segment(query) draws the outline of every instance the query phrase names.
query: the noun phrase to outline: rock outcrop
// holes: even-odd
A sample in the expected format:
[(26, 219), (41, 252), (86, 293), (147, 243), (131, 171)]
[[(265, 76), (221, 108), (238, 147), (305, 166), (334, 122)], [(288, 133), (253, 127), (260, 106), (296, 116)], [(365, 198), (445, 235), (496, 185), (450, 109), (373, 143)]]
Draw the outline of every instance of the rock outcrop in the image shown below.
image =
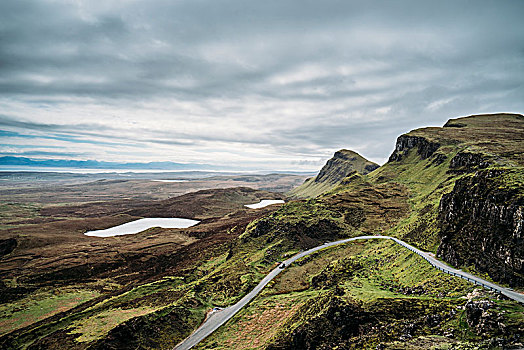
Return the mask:
[(369, 322), (367, 313), (357, 304), (347, 299), (338, 297), (333, 295), (321, 297), (306, 304), (295, 317), (301, 321), (301, 325), (266, 348), (267, 350), (316, 349), (328, 349), (333, 348), (343, 341), (359, 334), (361, 325)]
[(427, 159), (440, 147), (439, 143), (430, 141), (424, 137), (407, 135), (401, 135), (397, 140), (394, 152), (391, 155), (389, 159), (390, 162), (394, 161), (398, 161), (402, 160), (404, 156), (409, 150), (413, 148), (417, 148), (417, 152), (422, 159)]
[(489, 335), (492, 341), (496, 339), (498, 344), (493, 344), (493, 342), (489, 345), (497, 345), (501, 348), (507, 348), (504, 346), (506, 342), (503, 338), (494, 338), (497, 336), (501, 336), (506, 333), (506, 328), (504, 316), (496, 310), (496, 306), (492, 301), (486, 300), (470, 300), (465, 306), (466, 321), (471, 330), (472, 330), (477, 334)]
[(441, 241), (437, 254), (446, 261), (456, 266), (474, 266), (477, 270), (488, 273), (493, 280), (505, 282), (513, 286), (524, 286), (524, 195), (522, 191), (522, 170), (497, 168), (482, 170), (458, 180), (450, 193), (443, 196), (440, 203), (439, 212), (440, 233)]
[(483, 169), (493, 164), (487, 157), (482, 154), (465, 151), (461, 151), (456, 154), (450, 161), (450, 169), (467, 171), (467, 172), (478, 169)]

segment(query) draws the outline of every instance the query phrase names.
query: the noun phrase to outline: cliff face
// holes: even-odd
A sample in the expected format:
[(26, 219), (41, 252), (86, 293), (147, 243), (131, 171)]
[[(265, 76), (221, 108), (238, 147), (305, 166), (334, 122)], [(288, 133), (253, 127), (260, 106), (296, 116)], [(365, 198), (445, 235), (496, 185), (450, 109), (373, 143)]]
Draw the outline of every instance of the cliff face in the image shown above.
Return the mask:
[(463, 151), (461, 151), (454, 156), (451, 160), (449, 168), (454, 169), (461, 169), (467, 171), (471, 171), (477, 168), (481, 169), (486, 168), (492, 164), (492, 162), (484, 156), (482, 154)]
[(523, 177), (524, 171), (516, 169), (486, 169), (458, 180), (452, 191), (442, 197), (439, 210), (439, 218), (441, 243), (437, 252), (438, 256), (450, 263), (457, 266), (474, 266), (478, 271), (486, 272), (496, 281), (501, 281), (514, 286), (524, 286), (524, 195), (522, 191), (524, 187)]
[(423, 137), (417, 136), (405, 135), (401, 135), (397, 140), (395, 149), (391, 156), (390, 155), (389, 161), (398, 161), (402, 160), (404, 155), (411, 149), (417, 147), (417, 152), (421, 159), (426, 159), (430, 157), (440, 146), (440, 144), (436, 142), (432, 142)]

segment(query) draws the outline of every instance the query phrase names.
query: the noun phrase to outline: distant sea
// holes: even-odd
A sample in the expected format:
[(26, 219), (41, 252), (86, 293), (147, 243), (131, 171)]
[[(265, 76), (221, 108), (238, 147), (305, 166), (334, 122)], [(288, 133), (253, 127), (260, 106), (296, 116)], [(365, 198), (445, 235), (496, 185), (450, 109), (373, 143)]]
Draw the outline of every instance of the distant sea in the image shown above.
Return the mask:
[[(197, 169), (193, 170), (189, 169), (177, 170), (153, 169), (100, 169), (78, 168), (56, 167), (41, 167), (19, 166), (0, 166), (0, 171), (19, 172), (46, 172), (69, 173), (87, 174), (106, 173), (173, 173), (194, 172), (217, 173), (217, 174), (224, 173), (241, 173), (239, 172), (224, 171), (214, 170), (207, 170)], [(240, 171), (243, 173), (251, 173), (248, 171)]]

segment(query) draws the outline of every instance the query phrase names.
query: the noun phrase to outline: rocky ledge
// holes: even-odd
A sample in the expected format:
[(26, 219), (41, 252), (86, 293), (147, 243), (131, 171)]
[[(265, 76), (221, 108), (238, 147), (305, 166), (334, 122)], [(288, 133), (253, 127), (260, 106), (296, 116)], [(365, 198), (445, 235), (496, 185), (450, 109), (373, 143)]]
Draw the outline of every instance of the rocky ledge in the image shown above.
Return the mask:
[(417, 148), (417, 152), (422, 159), (426, 159), (430, 157), (440, 146), (440, 144), (435, 142), (430, 141), (423, 137), (417, 136), (405, 135), (401, 135), (397, 140), (394, 152), (390, 155), (389, 162), (402, 160), (407, 151), (413, 148)]

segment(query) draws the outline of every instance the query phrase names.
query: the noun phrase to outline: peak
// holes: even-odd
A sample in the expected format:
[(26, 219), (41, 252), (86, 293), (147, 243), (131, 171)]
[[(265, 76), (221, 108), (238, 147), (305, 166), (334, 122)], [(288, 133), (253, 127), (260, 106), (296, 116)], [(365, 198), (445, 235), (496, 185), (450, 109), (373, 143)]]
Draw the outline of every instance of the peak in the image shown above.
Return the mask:
[(346, 149), (342, 149), (336, 152), (335, 151), (334, 157), (341, 156), (359, 157), (365, 159), (365, 158), (361, 156), (361, 155), (354, 151)]
[(328, 191), (343, 181), (348, 176), (357, 173), (365, 175), (379, 167), (377, 164), (367, 160), (359, 154), (351, 150), (342, 149), (334, 153), (333, 158), (329, 159), (316, 177), (307, 181), (302, 185), (292, 191), (290, 195), (297, 197), (314, 197)]
[(351, 150), (346, 149), (342, 149), (340, 150), (335, 152), (335, 156), (337, 154), (345, 154), (360, 155), (356, 152)]
[(369, 161), (356, 152), (346, 149), (342, 149), (337, 151), (321, 170), (315, 180), (315, 182), (328, 182), (334, 184), (338, 183), (351, 172), (355, 171), (362, 174), (366, 174), (378, 168), (378, 165)]

